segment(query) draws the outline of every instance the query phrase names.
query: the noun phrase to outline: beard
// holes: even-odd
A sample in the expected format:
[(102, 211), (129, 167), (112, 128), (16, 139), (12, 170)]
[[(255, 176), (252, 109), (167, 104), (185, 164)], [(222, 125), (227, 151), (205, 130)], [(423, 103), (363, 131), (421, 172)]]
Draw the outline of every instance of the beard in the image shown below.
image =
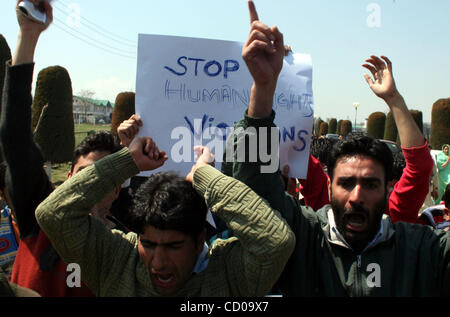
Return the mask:
[(381, 199), (376, 202), (372, 210), (357, 204), (351, 204), (351, 208), (346, 208), (342, 205), (332, 196), (331, 199), (331, 204), (337, 229), (344, 238), (346, 242), (350, 245), (355, 252), (361, 252), (366, 247), (369, 242), (373, 240), (380, 227), (380, 222), (386, 205), (386, 194)]

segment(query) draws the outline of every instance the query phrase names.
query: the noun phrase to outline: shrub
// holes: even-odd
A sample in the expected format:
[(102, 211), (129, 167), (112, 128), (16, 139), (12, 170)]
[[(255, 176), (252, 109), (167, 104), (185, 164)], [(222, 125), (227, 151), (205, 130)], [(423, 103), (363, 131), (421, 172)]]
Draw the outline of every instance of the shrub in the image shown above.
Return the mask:
[(386, 140), (390, 140), (391, 141), (396, 142), (397, 138), (398, 132), (394, 118), (392, 113), (391, 111), (387, 114), (386, 118), (384, 134), (383, 138)]
[(445, 99), (440, 99), (436, 101), (433, 105), (432, 110), (431, 131), (430, 136), (430, 143), (433, 149), (437, 150), (441, 150), (443, 144), (448, 144), (450, 141), (450, 98)]
[(342, 134), (341, 131), (342, 124), (343, 120), (339, 120), (337, 123), (337, 126), (336, 133), (340, 135)]
[(323, 121), (320, 117), (316, 119), (314, 129), (315, 135), (318, 136), (320, 135), (320, 126)]
[(328, 132), (328, 123), (324, 122), (322, 122), (320, 126), (319, 132), (319, 136), (325, 136)]
[(367, 128), (367, 135), (377, 139), (382, 139), (384, 136), (385, 125), (386, 119), (386, 115), (382, 112), (374, 112), (368, 117)]
[(350, 120), (343, 120), (341, 126), (341, 135), (345, 137), (348, 134), (352, 132), (352, 124)]
[(115, 135), (117, 135), (117, 129), (120, 124), (125, 120), (129, 119), (135, 112), (135, 92), (122, 92), (117, 95), (115, 102), (114, 108), (112, 114), (111, 128), (111, 132)]
[(337, 120), (334, 118), (332, 118), (329, 122), (328, 129), (328, 133), (335, 134), (337, 133)]
[(66, 69), (60, 66), (52, 66), (40, 71), (38, 75), (34, 99), (32, 107), (32, 127), (34, 131), (34, 138), (36, 142), (40, 147), (45, 160), (54, 163), (62, 163), (71, 161), (75, 144), (73, 114), (73, 100), (71, 80), (69, 75)]

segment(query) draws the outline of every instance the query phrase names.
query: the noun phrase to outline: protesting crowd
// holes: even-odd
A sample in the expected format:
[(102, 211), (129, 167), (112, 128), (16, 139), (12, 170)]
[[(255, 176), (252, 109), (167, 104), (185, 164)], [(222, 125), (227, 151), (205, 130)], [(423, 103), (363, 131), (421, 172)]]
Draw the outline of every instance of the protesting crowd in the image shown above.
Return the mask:
[[(44, 168), (44, 159), (33, 137), (31, 126), (31, 89), (34, 66), (34, 55), (40, 35), (52, 24), (52, 6), (43, 1), (47, 17), (45, 25), (33, 22), (16, 10), (20, 30), (14, 56), (7, 63), (1, 104), (0, 145), (3, 162), (0, 166), (0, 195), (7, 205), (2, 212), (1, 221), (9, 223), (11, 240), (16, 244), (14, 253), (1, 253), (0, 296), (85, 297), (98, 296), (142, 297), (173, 296), (190, 297), (335, 296), (450, 296), (450, 170), (449, 144), (445, 145), (434, 161), (427, 140), (415, 122), (395, 84), (392, 61), (386, 56), (369, 56), (364, 62), (368, 92), (382, 99), (393, 114), (401, 143), (401, 157), (395, 157), (386, 144), (363, 133), (352, 133), (338, 140), (312, 139), (306, 179), (295, 179), (288, 176), (289, 164), (273, 172), (260, 172), (265, 163), (258, 155), (256, 162), (238, 159), (236, 151), (224, 158), (220, 171), (214, 167), (215, 157), (206, 146), (195, 146), (196, 159), (187, 175), (157, 171), (168, 159), (168, 149), (160, 149), (151, 136), (141, 137), (136, 136), (144, 123), (136, 113), (118, 127), (116, 135), (103, 131), (87, 136), (74, 150), (72, 164), (66, 181), (55, 188)], [(253, 80), (248, 107), (227, 140), (227, 149), (244, 147), (247, 157), (251, 151), (248, 140), (254, 138), (259, 146), (278, 151), (267, 137), (274, 125), (273, 98), (285, 56), (290, 49), (283, 41), (283, 35), (276, 26), (270, 27), (259, 20), (254, 3), (249, 0), (250, 33), (241, 53)], [(154, 173), (130, 190), (122, 185), (144, 170)], [(70, 274), (77, 271), (81, 273), (80, 280)]]

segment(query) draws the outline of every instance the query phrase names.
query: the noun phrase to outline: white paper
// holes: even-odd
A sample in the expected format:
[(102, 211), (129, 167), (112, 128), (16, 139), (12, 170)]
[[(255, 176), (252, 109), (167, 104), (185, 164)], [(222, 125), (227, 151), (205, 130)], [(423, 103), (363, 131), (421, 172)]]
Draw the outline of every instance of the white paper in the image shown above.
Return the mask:
[[(144, 124), (138, 136), (149, 136), (153, 138), (160, 149), (167, 152), (169, 159), (158, 171), (174, 170), (185, 176), (190, 170), (194, 161), (193, 146), (219, 144), (218, 138), (214, 138), (214, 131), (223, 133), (220, 138), (224, 139), (236, 122), (243, 118), (249, 102), (250, 90), (253, 80), (241, 56), (243, 43), (217, 40), (155, 35), (147, 35), (139, 34), (136, 94), (136, 112), (142, 119)], [(280, 130), (280, 157), (281, 165), (290, 164), (290, 177), (306, 178), (313, 120), (312, 65), (311, 56), (303, 54), (291, 54), (285, 58), (275, 94), (273, 108), (276, 113), (275, 123)], [(216, 158), (216, 167), (220, 169), (225, 140), (222, 145), (211, 148)]]

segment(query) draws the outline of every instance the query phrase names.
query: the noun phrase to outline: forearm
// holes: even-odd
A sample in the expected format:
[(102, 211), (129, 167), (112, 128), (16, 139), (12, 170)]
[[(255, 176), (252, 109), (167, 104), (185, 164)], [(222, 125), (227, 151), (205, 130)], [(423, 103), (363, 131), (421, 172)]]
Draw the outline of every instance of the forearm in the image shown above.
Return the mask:
[(97, 245), (101, 245), (101, 236), (107, 240), (107, 228), (91, 218), (90, 214), (92, 207), (116, 187), (123, 183), (126, 179), (140, 172), (129, 152), (125, 147), (120, 151), (104, 158), (74, 175), (56, 189), (38, 207), (36, 211), (36, 219), (51, 241), (55, 248), (64, 260), (83, 264), (83, 255), (88, 249), (91, 254), (101, 250), (92, 250)]
[[(272, 149), (270, 133), (276, 131), (278, 136), (278, 132), (273, 122), (276, 113), (271, 110), (270, 114), (263, 118), (256, 118), (251, 116), (247, 113), (234, 127), (233, 133), (228, 138), (225, 159), (222, 167), (226, 174), (242, 182), (248, 186), (260, 196), (268, 201), (271, 207), (284, 214), (286, 193), (285, 194), (279, 169), (270, 173), (262, 173), (262, 167), (267, 164), (260, 161), (259, 152), (278, 151), (278, 148)], [(266, 131), (269, 136), (265, 138), (265, 144), (261, 144), (259, 139), (261, 131)], [(278, 155), (271, 155), (272, 159), (278, 159)], [(278, 166), (278, 160), (274, 165)], [(230, 153), (232, 148), (234, 153)]]
[(389, 212), (393, 222), (401, 221), (413, 223), (417, 222), (418, 212), (424, 201), (429, 191), (429, 181), (431, 177), (433, 165), (433, 161), (429, 153), (427, 144), (416, 148), (403, 149), (404, 156), (406, 162), (406, 166), (400, 179), (396, 184), (392, 193), (389, 198)]
[(31, 127), (31, 87), (34, 64), (30, 63), (14, 66), (7, 65), (6, 70), (0, 129), (0, 140), (4, 159), (8, 167), (8, 176), (6, 180), (7, 189), (10, 195), (13, 210), (16, 216), (22, 238), (34, 233), (39, 229), (34, 215), (35, 207), (46, 198), (53, 188), (43, 168), (43, 158), (32, 138)]
[(12, 59), (12, 65), (17, 65), (26, 63), (30, 63), (34, 61), (34, 56), (35, 50), (40, 34), (40, 33), (28, 31), (29, 32), (24, 32), (20, 31), (18, 36), (17, 45), (14, 55)]
[(271, 85), (262, 86), (255, 83), (252, 86), (248, 111), (248, 115), (252, 117), (258, 118), (262, 118), (269, 117), (272, 112), (273, 98), (275, 90), (275, 86)]
[(398, 133), (402, 146), (406, 148), (422, 146), (425, 142), (425, 138), (408, 110), (405, 102), (403, 97), (397, 92), (396, 94), (390, 97), (385, 100), (392, 112), (397, 127)]
[[(236, 256), (241, 257), (244, 262), (239, 264), (245, 267), (249, 285), (274, 284), (282, 269), (292, 253), (295, 243), (295, 238), (286, 221), (261, 198), (246, 185), (230, 177), (225, 176), (209, 165), (198, 169), (194, 175), (194, 188), (205, 197), (208, 207), (224, 221), (238, 239), (241, 245), (242, 251), (237, 251)], [(261, 281), (261, 276), (264, 276), (264, 281)], [(271, 285), (265, 286), (270, 290)], [(257, 296), (262, 294), (253, 294)]]

